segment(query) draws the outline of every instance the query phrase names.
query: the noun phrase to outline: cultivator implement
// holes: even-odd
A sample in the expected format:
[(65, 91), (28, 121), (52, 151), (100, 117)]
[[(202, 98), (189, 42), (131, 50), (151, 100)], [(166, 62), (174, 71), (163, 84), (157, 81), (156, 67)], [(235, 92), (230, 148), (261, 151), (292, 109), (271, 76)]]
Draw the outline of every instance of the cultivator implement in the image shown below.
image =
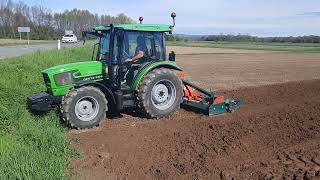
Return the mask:
[(239, 108), (241, 104), (241, 100), (235, 100), (229, 97), (219, 96), (217, 96), (214, 92), (208, 91), (188, 81), (183, 79), (185, 75), (181, 74), (178, 74), (180, 78), (181, 78), (184, 85), (184, 90), (183, 88), (184, 95), (183, 104), (182, 102), (182, 107), (188, 110), (199, 112), (203, 113), (210, 116), (213, 115), (220, 115), (228, 112), (231, 113), (235, 111)]

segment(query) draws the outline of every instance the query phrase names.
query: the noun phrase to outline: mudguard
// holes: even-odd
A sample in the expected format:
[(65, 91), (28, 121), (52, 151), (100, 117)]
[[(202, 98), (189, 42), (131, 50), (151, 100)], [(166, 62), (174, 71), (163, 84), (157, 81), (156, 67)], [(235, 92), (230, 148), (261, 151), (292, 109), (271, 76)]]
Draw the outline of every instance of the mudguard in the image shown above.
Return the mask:
[(94, 81), (82, 81), (75, 84), (77, 85), (75, 87), (89, 86), (91, 86), (99, 88), (106, 96), (106, 97), (108, 100), (109, 101), (110, 101), (110, 99), (112, 104), (116, 104), (116, 100), (114, 95), (110, 88), (109, 88), (102, 83)]
[(179, 71), (183, 71), (182, 70), (181, 68), (177, 66), (176, 62), (172, 61), (157, 61), (159, 62), (155, 62), (148, 64), (139, 70), (135, 77), (134, 78), (132, 85), (132, 89), (134, 90), (138, 90), (139, 84), (143, 77), (151, 71), (158, 68), (166, 68), (175, 70)]

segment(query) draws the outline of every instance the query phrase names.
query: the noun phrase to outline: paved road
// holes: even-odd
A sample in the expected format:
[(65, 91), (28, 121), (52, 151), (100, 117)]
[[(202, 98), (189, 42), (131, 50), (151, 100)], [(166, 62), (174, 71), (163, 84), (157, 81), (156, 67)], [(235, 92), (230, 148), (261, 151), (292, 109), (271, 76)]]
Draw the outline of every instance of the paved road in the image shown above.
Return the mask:
[[(52, 44), (48, 44), (30, 45), (26, 45), (8, 46), (0, 46), (0, 59), (2, 59), (14, 57), (20, 56), (26, 54), (30, 54), (35, 51), (42, 51), (50, 49), (57, 48), (57, 43), (50, 43)], [(78, 45), (83, 44), (80, 42), (76, 44), (61, 44), (61, 47), (69, 47)]]

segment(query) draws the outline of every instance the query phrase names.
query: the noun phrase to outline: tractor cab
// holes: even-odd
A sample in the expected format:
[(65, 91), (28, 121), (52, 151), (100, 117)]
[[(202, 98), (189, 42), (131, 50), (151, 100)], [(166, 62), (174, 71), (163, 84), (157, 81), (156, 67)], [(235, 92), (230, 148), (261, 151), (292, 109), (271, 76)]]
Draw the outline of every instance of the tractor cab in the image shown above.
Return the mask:
[[(144, 31), (146, 26), (147, 25), (143, 25), (137, 24), (134, 30), (128, 29), (125, 25), (107, 26), (99, 26), (94, 28), (94, 32), (88, 33), (95, 35), (99, 38), (99, 42), (96, 44), (95, 48), (98, 48), (96, 53), (96, 49), (94, 49), (95, 56), (95, 60), (102, 60), (109, 61), (114, 64), (119, 64), (123, 63), (128, 59), (136, 55), (137, 48), (139, 47), (145, 51), (145, 54), (143, 58), (143, 62), (147, 62), (159, 60), (166, 60), (165, 51), (165, 44), (164, 40), (166, 31), (156, 31), (152, 32)], [(147, 26), (156, 29), (160, 26), (159, 25)]]
[[(84, 31), (83, 34), (85, 40), (89, 34), (98, 37), (98, 43), (95, 44), (92, 55), (92, 60), (100, 61), (108, 65), (109, 72), (114, 72), (110, 74), (109, 73), (110, 79), (121, 79), (121, 83), (125, 83), (130, 86), (134, 78), (142, 67), (154, 62), (167, 60), (166, 55), (165, 35), (172, 32), (174, 26), (168, 25), (154, 25), (132, 24), (111, 25), (109, 26), (98, 26), (93, 29), (93, 31)], [(134, 61), (131, 59), (139, 54), (139, 50), (143, 52), (143, 56)], [(171, 61), (174, 61), (174, 58), (170, 58)], [(173, 57), (171, 53), (169, 57)], [(114, 73), (119, 71), (121, 73)]]

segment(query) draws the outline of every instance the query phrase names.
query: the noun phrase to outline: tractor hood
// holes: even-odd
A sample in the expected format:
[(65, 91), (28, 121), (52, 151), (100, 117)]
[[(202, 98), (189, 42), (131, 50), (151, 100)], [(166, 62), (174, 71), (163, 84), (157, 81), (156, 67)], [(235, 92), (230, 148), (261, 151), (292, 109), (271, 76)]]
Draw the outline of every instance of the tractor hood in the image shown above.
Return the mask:
[(49, 76), (52, 75), (52, 76), (58, 74), (71, 71), (75, 71), (79, 72), (75, 74), (78, 76), (88, 76), (93, 75), (102, 74), (102, 63), (99, 61), (87, 61), (85, 62), (74, 63), (68, 64), (60, 65), (49, 68), (42, 71), (42, 73), (45, 73), (49, 75)]
[(105, 74), (109, 70), (105, 67), (109, 67), (106, 65), (104, 66), (102, 62), (98, 61), (86, 61), (88, 62), (83, 62), (68, 64), (61, 65), (52, 67), (42, 71), (43, 77), (47, 88), (50, 93), (51, 91), (53, 95), (63, 95), (76, 85), (85, 81), (97, 81), (102, 80), (104, 72)]

